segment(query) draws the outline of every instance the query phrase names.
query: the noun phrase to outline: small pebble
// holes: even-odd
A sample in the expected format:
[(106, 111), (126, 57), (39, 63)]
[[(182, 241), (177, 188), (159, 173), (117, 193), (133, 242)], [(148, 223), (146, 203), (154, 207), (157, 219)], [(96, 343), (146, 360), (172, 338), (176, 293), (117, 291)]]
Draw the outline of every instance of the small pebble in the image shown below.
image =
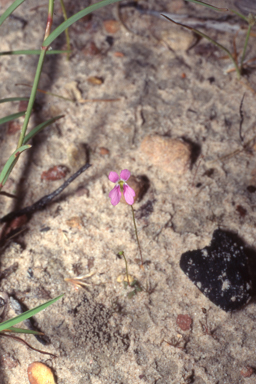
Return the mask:
[(77, 228), (81, 229), (83, 224), (81, 218), (79, 216), (75, 216), (73, 217), (69, 218), (71, 219), (66, 220), (66, 224), (71, 228)]
[(103, 83), (103, 79), (100, 77), (94, 76), (92, 76), (88, 78), (87, 81), (89, 83), (93, 85), (101, 85)]
[[(136, 177), (132, 175), (131, 175), (127, 182), (127, 184), (135, 191), (134, 204), (138, 199), (140, 200), (148, 188), (148, 181), (143, 179), (143, 178)], [(122, 194), (120, 202), (126, 204), (127, 204), (123, 195), (124, 194)]]
[(185, 51), (187, 50), (194, 44), (195, 40), (195, 36), (191, 33), (183, 30), (177, 26), (174, 27), (177, 29), (171, 28), (169, 30), (165, 30), (161, 32), (161, 38), (172, 50), (177, 51)]
[(107, 20), (103, 22), (104, 26), (104, 27), (107, 33), (114, 34), (118, 31), (120, 27), (120, 23), (118, 21), (114, 20)]
[(29, 382), (31, 384), (56, 384), (53, 373), (50, 368), (46, 365), (40, 362), (35, 362), (29, 365), (27, 370)]
[(242, 246), (238, 245), (231, 234), (218, 229), (214, 231), (210, 246), (206, 247), (201, 250), (189, 251), (182, 254), (180, 261), (180, 266), (183, 271), (205, 296), (215, 304), (226, 312), (239, 309), (251, 299), (251, 280), (249, 275), (247, 257)]
[(83, 187), (79, 187), (76, 191), (76, 193), (75, 191), (76, 196), (80, 197), (86, 195), (84, 196), (89, 197), (89, 190), (87, 188)]
[(241, 376), (243, 376), (245, 378), (251, 377), (254, 372), (254, 369), (253, 368), (249, 366), (246, 366), (242, 368), (240, 372)]
[(189, 167), (191, 160), (191, 149), (190, 145), (179, 140), (167, 137), (163, 137), (158, 135), (150, 135), (145, 137), (141, 144), (141, 151), (148, 156), (148, 162), (162, 169), (167, 172), (174, 174), (183, 174)]
[(100, 53), (100, 49), (98, 48), (94, 42), (91, 42), (87, 44), (83, 51), (84, 55), (87, 56), (94, 56), (99, 54)]
[(186, 331), (190, 329), (192, 324), (192, 319), (189, 315), (185, 314), (186, 315), (180, 314), (177, 316), (176, 323), (177, 325), (181, 330)]
[(110, 152), (109, 149), (108, 149), (104, 147), (100, 147), (99, 150), (100, 155), (104, 156), (109, 155)]

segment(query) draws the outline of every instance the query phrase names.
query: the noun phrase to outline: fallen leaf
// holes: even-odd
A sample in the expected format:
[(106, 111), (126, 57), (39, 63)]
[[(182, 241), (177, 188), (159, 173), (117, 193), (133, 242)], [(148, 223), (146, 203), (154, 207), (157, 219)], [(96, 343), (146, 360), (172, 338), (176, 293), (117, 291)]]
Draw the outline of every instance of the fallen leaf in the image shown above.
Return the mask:
[(52, 181), (62, 179), (65, 177), (68, 171), (67, 167), (62, 165), (57, 165), (59, 166), (55, 166), (46, 171), (42, 172), (41, 176), (41, 180), (50, 180)]

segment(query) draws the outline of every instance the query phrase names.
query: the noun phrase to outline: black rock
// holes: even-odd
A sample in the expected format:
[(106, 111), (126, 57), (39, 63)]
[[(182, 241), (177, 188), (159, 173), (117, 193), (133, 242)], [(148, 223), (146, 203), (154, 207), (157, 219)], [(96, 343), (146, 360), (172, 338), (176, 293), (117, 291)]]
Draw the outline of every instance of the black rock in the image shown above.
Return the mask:
[(233, 235), (219, 229), (214, 231), (210, 246), (206, 247), (201, 250), (189, 251), (181, 255), (180, 266), (183, 271), (208, 299), (209, 299), (216, 305), (225, 311), (229, 311), (238, 309), (249, 301), (251, 297), (251, 282), (248, 270), (247, 257), (242, 246), (238, 244), (239, 240), (235, 241)]

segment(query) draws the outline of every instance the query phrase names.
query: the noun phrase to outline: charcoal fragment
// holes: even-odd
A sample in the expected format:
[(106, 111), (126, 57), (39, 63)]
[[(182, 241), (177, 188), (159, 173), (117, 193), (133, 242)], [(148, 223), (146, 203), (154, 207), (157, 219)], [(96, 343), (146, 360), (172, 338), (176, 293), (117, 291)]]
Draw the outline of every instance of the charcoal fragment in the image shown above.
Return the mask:
[(210, 246), (204, 248), (200, 250), (189, 251), (182, 254), (180, 261), (180, 267), (189, 278), (209, 300), (226, 312), (239, 309), (251, 299), (251, 282), (248, 270), (248, 266), (247, 257), (238, 239), (235, 239), (233, 235), (219, 229), (214, 231)]

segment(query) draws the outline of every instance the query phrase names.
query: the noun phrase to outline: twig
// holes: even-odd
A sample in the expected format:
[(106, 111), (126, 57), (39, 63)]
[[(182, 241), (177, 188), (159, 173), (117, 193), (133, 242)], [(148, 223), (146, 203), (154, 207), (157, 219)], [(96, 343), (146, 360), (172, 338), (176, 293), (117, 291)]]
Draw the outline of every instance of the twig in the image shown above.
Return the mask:
[(240, 114), (240, 121), (239, 134), (242, 145), (244, 141), (244, 137), (242, 135), (242, 127), (244, 118), (243, 107), (243, 100), (244, 102), (245, 92), (244, 94), (241, 101), (240, 106), (240, 110), (239, 108)]
[(87, 163), (83, 166), (67, 180), (56, 190), (50, 194), (45, 196), (30, 206), (24, 208), (20, 210), (12, 212), (8, 214), (0, 219), (0, 223), (8, 222), (9, 221), (17, 217), (21, 216), (25, 214), (31, 214), (36, 211), (41, 210), (48, 204), (57, 196), (74, 180), (82, 173), (90, 167), (91, 165)]
[(22, 338), (15, 336), (7, 334), (5, 334), (2, 332), (0, 332), (0, 336), (3, 336), (11, 338), (15, 340), (23, 343), (28, 347), (33, 350), (42, 354), (46, 354), (52, 356), (56, 358), (58, 356), (54, 354), (48, 352), (42, 351), (33, 347), (24, 340)]

